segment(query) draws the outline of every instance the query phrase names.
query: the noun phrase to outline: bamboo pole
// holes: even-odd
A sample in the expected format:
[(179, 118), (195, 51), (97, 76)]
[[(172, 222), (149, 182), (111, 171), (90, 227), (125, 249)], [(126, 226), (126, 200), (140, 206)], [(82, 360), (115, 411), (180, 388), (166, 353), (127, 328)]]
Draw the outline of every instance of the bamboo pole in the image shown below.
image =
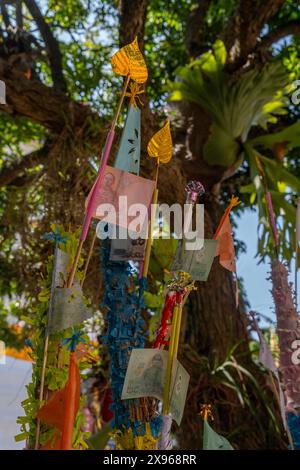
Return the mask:
[(172, 322), (172, 327), (168, 352), (168, 359), (166, 373), (166, 377), (163, 394), (163, 415), (167, 415), (169, 413), (170, 403), (169, 404), (170, 398), (169, 396), (170, 394), (171, 381), (172, 373), (175, 342), (176, 333), (178, 322), (179, 307), (176, 305), (174, 309), (173, 317)]

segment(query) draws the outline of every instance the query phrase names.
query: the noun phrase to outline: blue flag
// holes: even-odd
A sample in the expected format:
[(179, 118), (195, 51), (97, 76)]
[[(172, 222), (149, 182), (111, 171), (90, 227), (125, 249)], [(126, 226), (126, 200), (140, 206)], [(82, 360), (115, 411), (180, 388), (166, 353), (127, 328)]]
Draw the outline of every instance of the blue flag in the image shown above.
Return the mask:
[(207, 421), (208, 420), (204, 420), (203, 446), (203, 450), (234, 450), (230, 443), (229, 443), (227, 439), (215, 432), (210, 426)]
[(128, 114), (126, 120), (120, 143), (119, 149), (116, 158), (115, 163), (115, 167), (122, 170), (139, 175), (140, 163), (141, 139), (141, 110), (137, 107), (133, 105), (130, 105)]

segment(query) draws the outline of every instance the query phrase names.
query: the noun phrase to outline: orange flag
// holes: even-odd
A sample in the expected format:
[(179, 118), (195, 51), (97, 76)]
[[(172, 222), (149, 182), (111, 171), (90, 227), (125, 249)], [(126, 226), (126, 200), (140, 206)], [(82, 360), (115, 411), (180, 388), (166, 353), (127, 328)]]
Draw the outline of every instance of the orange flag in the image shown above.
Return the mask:
[(229, 215), (227, 215), (217, 236), (216, 237), (218, 244), (215, 256), (219, 256), (219, 260), (221, 265), (225, 268), (232, 272), (236, 273), (235, 251), (234, 247), (231, 224), (229, 219)]
[[(79, 408), (80, 394), (80, 376), (75, 352), (71, 352), (70, 357), (69, 374), (67, 383), (64, 388), (55, 392), (47, 403), (41, 407), (37, 414), (40, 421), (52, 427), (56, 427), (62, 434), (59, 450), (72, 450), (72, 436), (75, 419)], [(55, 443), (53, 450), (58, 448)], [(47, 442), (46, 448), (50, 448), (49, 447)]]

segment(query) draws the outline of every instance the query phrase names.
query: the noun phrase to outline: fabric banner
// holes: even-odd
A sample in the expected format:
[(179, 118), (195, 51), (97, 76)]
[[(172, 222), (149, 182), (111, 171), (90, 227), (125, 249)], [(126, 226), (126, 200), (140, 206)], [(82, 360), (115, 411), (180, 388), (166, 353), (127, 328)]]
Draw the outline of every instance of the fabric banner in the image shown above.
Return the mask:
[(141, 139), (141, 110), (137, 107), (133, 105), (130, 105), (119, 147), (114, 166), (118, 169), (139, 175), (140, 165)]
[(204, 420), (203, 441), (203, 450), (234, 450), (233, 448), (227, 439), (215, 432), (208, 423), (207, 420)]

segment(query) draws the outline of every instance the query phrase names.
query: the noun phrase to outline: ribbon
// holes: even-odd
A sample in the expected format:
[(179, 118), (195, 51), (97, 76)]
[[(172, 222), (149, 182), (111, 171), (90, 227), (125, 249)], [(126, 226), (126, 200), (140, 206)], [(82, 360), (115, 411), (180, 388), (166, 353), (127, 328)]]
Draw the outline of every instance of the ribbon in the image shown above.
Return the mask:
[(47, 232), (41, 237), (45, 240), (54, 242), (56, 244), (61, 243), (66, 244), (68, 237), (66, 236), (62, 236), (60, 233), (58, 228), (56, 228), (55, 232)]
[(163, 421), (162, 425), (161, 436), (158, 444), (159, 450), (171, 450), (172, 448), (172, 443), (170, 438), (170, 434), (172, 422), (172, 415), (170, 414), (166, 414), (168, 415), (163, 416)]
[(85, 343), (86, 343), (86, 339), (84, 337), (83, 339), (84, 334), (82, 331), (78, 330), (74, 330), (74, 332), (71, 337), (65, 338), (64, 338), (61, 343), (63, 347), (64, 346), (69, 350), (72, 352), (75, 352), (77, 346), (80, 342)]
[(222, 228), (224, 223), (232, 208), (235, 207), (240, 204), (238, 197), (232, 196), (226, 209), (222, 217), (218, 227), (213, 237), (213, 239), (216, 239), (218, 236)]
[(131, 82), (129, 86), (130, 90), (130, 92), (126, 92), (125, 95), (125, 96), (130, 98), (130, 105), (132, 105), (137, 108), (138, 107), (137, 102), (137, 100), (140, 106), (143, 106), (143, 104), (139, 96), (137, 96), (145, 92), (145, 90), (139, 84), (135, 82)]

